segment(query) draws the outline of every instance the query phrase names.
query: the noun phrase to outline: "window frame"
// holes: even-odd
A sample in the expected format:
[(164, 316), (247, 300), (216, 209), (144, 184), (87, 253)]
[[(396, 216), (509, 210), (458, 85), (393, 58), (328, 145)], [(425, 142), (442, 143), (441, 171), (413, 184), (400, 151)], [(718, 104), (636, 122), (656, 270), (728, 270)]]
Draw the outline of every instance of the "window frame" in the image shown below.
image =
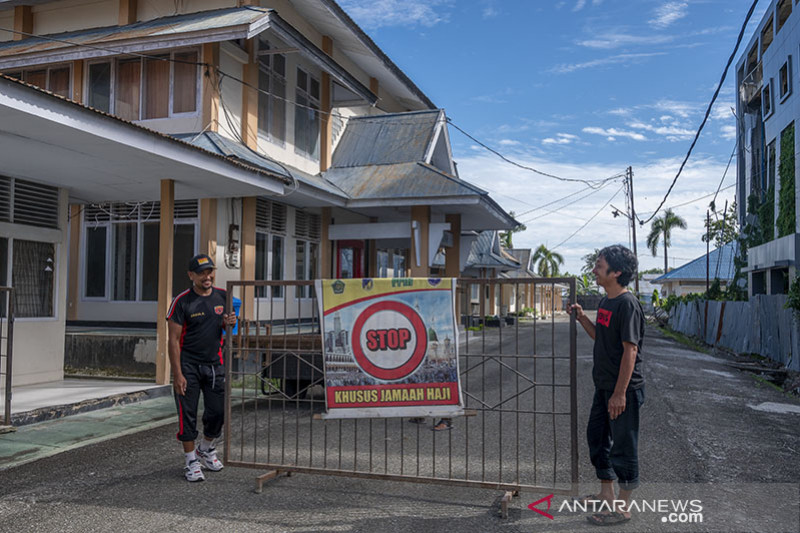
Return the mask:
[[(313, 272), (312, 265), (312, 247), (316, 246), (316, 262), (319, 263), (319, 254), (320, 244), (318, 241), (301, 238), (295, 238), (295, 274), (296, 281), (313, 281), (316, 277), (316, 272)], [(309, 300), (314, 298), (314, 287), (296, 286), (295, 298), (299, 300)], [(301, 279), (297, 277), (297, 246), (301, 244), (304, 246), (303, 271), (305, 277)]]
[[(281, 53), (271, 53), (263, 54), (260, 52), (273, 50), (273, 44), (271, 41), (258, 39), (256, 42), (257, 48), (255, 62), (259, 74), (264, 73), (269, 80), (268, 97), (267, 118), (267, 128), (263, 129), (261, 125), (260, 116), (257, 129), (257, 136), (277, 146), (286, 147), (288, 129), (287, 125), (288, 121), (287, 104), (288, 99), (287, 94), (289, 87), (287, 72), (289, 63), (287, 59), (287, 54)], [(273, 107), (274, 101), (281, 98), (273, 95), (273, 77), (277, 77), (282, 79), (284, 86), (283, 107), (283, 139), (277, 138), (272, 130), (272, 126), (274, 114)], [(282, 56), (284, 63), (284, 73), (281, 75), (275, 71), (273, 56)], [(269, 65), (263, 64), (261, 60), (262, 55), (269, 57)], [(261, 89), (259, 81), (259, 91)]]
[[(152, 304), (158, 300), (142, 300), (143, 280), (143, 273), (142, 269), (144, 250), (143, 243), (144, 235), (143, 226), (147, 223), (160, 222), (160, 204), (158, 219), (152, 220), (149, 214), (145, 217), (141, 211), (148, 209), (145, 205), (141, 205), (138, 210), (136, 219), (114, 219), (113, 209), (110, 209), (109, 219), (97, 222), (86, 221), (85, 215), (81, 214), (80, 272), (79, 289), (80, 298), (82, 302), (106, 303), (115, 304)], [(113, 238), (114, 224), (123, 224), (126, 223), (135, 223), (137, 232), (136, 239), (136, 262), (135, 297), (131, 300), (118, 300), (113, 298), (112, 269), (113, 255), (115, 251), (111, 246), (115, 244)], [(104, 297), (86, 296), (87, 255), (87, 231), (96, 227), (106, 227), (106, 252), (104, 288)], [(173, 232), (176, 225), (190, 225), (194, 227), (193, 247), (196, 254), (199, 246), (199, 203), (198, 206), (198, 217), (173, 219)]]
[[(320, 154), (321, 134), (319, 124), (321, 124), (321, 108), (320, 104), (322, 87), (319, 77), (311, 73), (309, 68), (299, 65), (295, 65), (295, 103), (298, 104), (298, 93), (302, 92), (302, 96), (306, 99), (309, 105), (306, 107), (295, 107), (294, 134), (294, 143), (295, 153), (316, 162), (320, 160)], [(317, 153), (311, 153), (299, 147), (298, 142), (298, 124), (296, 118), (298, 109), (302, 109), (307, 111), (307, 107), (314, 107), (316, 105), (315, 111), (318, 127), (316, 128), (317, 142)], [(319, 86), (320, 95), (315, 99), (310, 92), (311, 80), (316, 81)], [(307, 81), (306, 86), (301, 88), (298, 82), (300, 70), (305, 74)]]
[[(792, 61), (792, 57), (790, 54), (786, 60), (779, 69), (778, 85), (779, 83), (779, 103), (783, 103), (792, 93), (793, 87), (792, 79), (793, 75)], [(783, 87), (783, 71), (785, 66), (786, 72), (786, 83), (787, 89), (785, 93), (782, 93)]]
[(0, 238), (5, 238), (7, 245), (6, 262), (6, 280), (0, 280), (0, 282), (13, 286), (14, 264), (14, 244), (16, 240), (48, 244), (53, 246), (52, 303), (52, 315), (48, 316), (25, 317), (15, 316), (15, 321), (38, 322), (50, 322), (60, 320), (59, 307), (57, 304), (60, 288), (59, 280), (60, 256), (60, 251), (62, 244), (49, 239), (35, 238), (15, 237), (10, 234), (0, 234)]
[[(66, 68), (69, 70), (69, 87), (67, 99), (72, 100), (74, 95), (74, 79), (72, 62), (60, 62), (57, 63), (33, 66), (14, 69), (1, 72), (5, 75), (8, 75), (26, 83), (30, 83), (27, 80), (27, 74), (32, 71), (46, 70), (46, 76), (45, 87), (38, 87), (51, 92), (50, 83), (51, 70), (56, 70)], [(12, 74), (20, 73), (22, 77), (18, 78)]]
[[(770, 117), (774, 112), (774, 99), (772, 87), (773, 83), (773, 78), (769, 78), (766, 82), (762, 88), (761, 93), (762, 103), (761, 101), (762, 115), (763, 119)], [(769, 107), (765, 107), (765, 103), (769, 102), (768, 103)], [(766, 97), (764, 96), (766, 91)]]
[[(286, 278), (286, 244), (288, 239), (286, 235), (272, 231), (266, 231), (261, 228), (256, 228), (256, 255), (258, 255), (258, 234), (266, 236), (267, 248), (267, 253), (265, 265), (266, 276), (263, 280), (257, 277), (259, 273), (256, 270), (254, 278), (258, 281), (284, 281)], [(273, 279), (274, 246), (273, 245), (275, 239), (282, 239), (281, 278), (277, 280)], [(277, 296), (267, 291), (262, 296), (257, 289), (253, 298), (261, 300), (269, 300), (269, 299), (282, 301), (285, 296), (284, 286), (272, 286), (272, 292), (278, 292)]]
[[(190, 112), (175, 113), (174, 110), (175, 55), (190, 52), (196, 52), (198, 64), (201, 59), (201, 50), (197, 47), (192, 46), (173, 49), (161, 52), (155, 50), (147, 55), (157, 56), (162, 55), (169, 55), (170, 66), (168, 96), (168, 113), (167, 117), (149, 118), (144, 118), (146, 101), (145, 94), (146, 75), (145, 58), (139, 57), (139, 101), (138, 118), (133, 122), (140, 122), (156, 120), (163, 120), (177, 118), (190, 118), (199, 116), (202, 112), (202, 77), (199, 64), (196, 66), (195, 93), (195, 110)], [(110, 74), (110, 100), (108, 113), (116, 116), (117, 71), (119, 60), (128, 58), (117, 57), (94, 59), (87, 62), (82, 82), (84, 93), (88, 97), (90, 89), (89, 78), (90, 66), (94, 64), (110, 63), (111, 67)]]

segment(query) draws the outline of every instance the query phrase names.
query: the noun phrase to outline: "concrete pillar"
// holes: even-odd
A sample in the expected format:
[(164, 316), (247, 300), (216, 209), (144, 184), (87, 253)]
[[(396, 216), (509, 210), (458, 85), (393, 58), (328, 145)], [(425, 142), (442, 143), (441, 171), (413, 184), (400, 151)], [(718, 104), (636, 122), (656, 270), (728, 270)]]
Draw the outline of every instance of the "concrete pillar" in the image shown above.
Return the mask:
[(85, 62), (82, 60), (78, 60), (72, 62), (72, 100), (79, 103), (85, 103), (83, 95), (83, 75)]
[(216, 263), (217, 239), (217, 199), (202, 199), (200, 202), (200, 236), (199, 253), (204, 253), (210, 256)]
[(77, 320), (78, 316), (78, 302), (80, 301), (79, 288), (80, 255), (81, 217), (82, 210), (80, 205), (72, 203), (69, 207), (69, 247), (68, 256), (69, 260), (68, 275), (67, 300), (67, 320)]
[[(453, 236), (453, 245), (445, 250), (445, 277), (452, 278), (456, 278), (460, 277), (460, 254), (461, 214), (449, 214), (445, 216), (445, 222), (450, 223), (450, 231)], [(456, 290), (456, 310), (460, 313), (461, 305), (462, 291)]]
[[(320, 171), (323, 172), (330, 168), (332, 156), (332, 122), (330, 114), (332, 110), (332, 82), (330, 74), (324, 70), (321, 75), (320, 116)], [(333, 52), (333, 42), (331, 38), (327, 36), (323, 36), (322, 41), (322, 49), (327, 55), (332, 56)]]
[(119, 0), (119, 6), (118, 25), (122, 26), (135, 23), (137, 19), (137, 0)]
[(166, 319), (168, 309), (172, 300), (173, 247), (174, 235), (174, 181), (169, 179), (162, 179), (161, 185), (159, 235), (159, 263), (158, 286), (157, 315), (157, 344), (156, 367), (156, 383), (162, 385), (170, 383), (170, 364), (168, 350), (168, 331)]
[[(27, 5), (23, 6), (14, 6), (13, 24), (15, 32), (23, 32), (29, 34), (33, 34), (33, 15), (31, 6)], [(21, 33), (13, 33), (13, 41), (19, 41), (29, 37), (29, 35), (25, 35)]]
[[(412, 244), (410, 262), (410, 277), (428, 278), (429, 274), (429, 252), (428, 248), (429, 240), (430, 206), (412, 206), (411, 211), (412, 237)], [(419, 264), (417, 264), (417, 250), (419, 250)], [(413, 228), (416, 222), (417, 229)]]
[[(219, 124), (219, 95), (218, 91), (219, 77), (215, 68), (219, 66), (219, 60), (220, 46), (218, 42), (216, 43), (205, 43), (202, 48), (202, 61), (212, 67), (208, 69), (208, 77), (205, 71), (201, 72), (203, 89), (202, 98), (202, 124), (206, 131), (210, 131), (217, 132)], [(207, 67), (200, 67), (203, 69)]]
[(323, 207), (321, 210), (321, 226), (320, 257), (319, 266), (320, 270), (317, 275), (322, 279), (332, 279), (332, 244), (329, 238), (329, 228), (331, 220), (331, 207)]
[[(241, 243), (241, 257), (240, 280), (255, 280), (256, 248), (256, 197), (247, 197), (242, 199), (242, 215), (240, 239)], [(241, 296), (244, 311), (243, 318), (250, 320), (255, 319), (255, 308), (254, 301), (255, 293), (252, 287), (244, 290)]]
[(258, 132), (258, 113), (259, 93), (256, 89), (259, 85), (257, 47), (257, 37), (247, 40), (248, 63), (243, 66), (243, 77), (245, 82), (242, 86), (242, 113), (241, 136), (247, 146), (253, 150), (257, 150)]

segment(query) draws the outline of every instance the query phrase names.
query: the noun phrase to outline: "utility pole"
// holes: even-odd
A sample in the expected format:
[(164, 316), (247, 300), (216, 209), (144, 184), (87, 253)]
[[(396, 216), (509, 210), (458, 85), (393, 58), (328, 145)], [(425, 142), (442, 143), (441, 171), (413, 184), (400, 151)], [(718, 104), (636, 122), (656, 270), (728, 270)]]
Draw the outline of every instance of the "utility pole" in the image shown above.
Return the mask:
[(709, 289), (710, 260), (710, 213), (707, 209), (707, 234), (706, 238), (707, 242), (706, 268), (706, 293), (708, 293)]
[(632, 227), (632, 232), (633, 252), (637, 260), (637, 266), (635, 274), (635, 292), (638, 298), (640, 295), (639, 282), (638, 259), (636, 231), (636, 217), (634, 203), (633, 180), (633, 174), (632, 167), (627, 167), (627, 182), (629, 189), (630, 204), (631, 212), (629, 217)]

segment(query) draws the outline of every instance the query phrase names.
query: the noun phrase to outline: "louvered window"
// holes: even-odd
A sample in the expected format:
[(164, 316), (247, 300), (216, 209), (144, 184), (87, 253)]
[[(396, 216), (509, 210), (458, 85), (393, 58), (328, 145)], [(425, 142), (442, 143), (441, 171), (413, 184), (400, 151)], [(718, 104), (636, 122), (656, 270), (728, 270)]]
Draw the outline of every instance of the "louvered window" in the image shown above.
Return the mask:
[[(92, 204), (84, 207), (84, 244), (83, 297), (119, 301), (157, 301), (158, 286), (160, 202), (139, 202)], [(189, 260), (196, 252), (195, 244), (199, 211), (197, 200), (181, 200), (174, 203), (173, 289), (176, 295), (187, 287), (186, 271)]]
[(287, 207), (283, 205), (261, 197), (257, 199), (256, 210), (256, 227), (261, 231), (271, 233), (286, 234)]
[(297, 210), (295, 217), (295, 236), (299, 238), (318, 241), (320, 239), (321, 231), (321, 219), (319, 215)]
[(59, 225), (59, 195), (57, 187), (50, 186), (19, 179), (4, 177), (0, 176), (0, 221), (9, 222), (39, 227), (58, 229)]

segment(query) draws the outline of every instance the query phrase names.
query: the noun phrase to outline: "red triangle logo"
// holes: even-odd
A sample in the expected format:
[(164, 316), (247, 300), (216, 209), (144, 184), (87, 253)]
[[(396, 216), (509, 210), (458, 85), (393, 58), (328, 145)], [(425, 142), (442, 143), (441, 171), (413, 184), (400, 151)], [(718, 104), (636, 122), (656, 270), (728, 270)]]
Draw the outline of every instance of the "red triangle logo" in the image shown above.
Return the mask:
[(547, 503), (547, 510), (549, 511), (551, 507), (551, 501), (555, 494), (551, 494), (532, 503), (528, 507), (529, 509), (542, 515), (554, 521), (554, 516), (540, 509), (536, 508), (536, 506), (546, 501)]

